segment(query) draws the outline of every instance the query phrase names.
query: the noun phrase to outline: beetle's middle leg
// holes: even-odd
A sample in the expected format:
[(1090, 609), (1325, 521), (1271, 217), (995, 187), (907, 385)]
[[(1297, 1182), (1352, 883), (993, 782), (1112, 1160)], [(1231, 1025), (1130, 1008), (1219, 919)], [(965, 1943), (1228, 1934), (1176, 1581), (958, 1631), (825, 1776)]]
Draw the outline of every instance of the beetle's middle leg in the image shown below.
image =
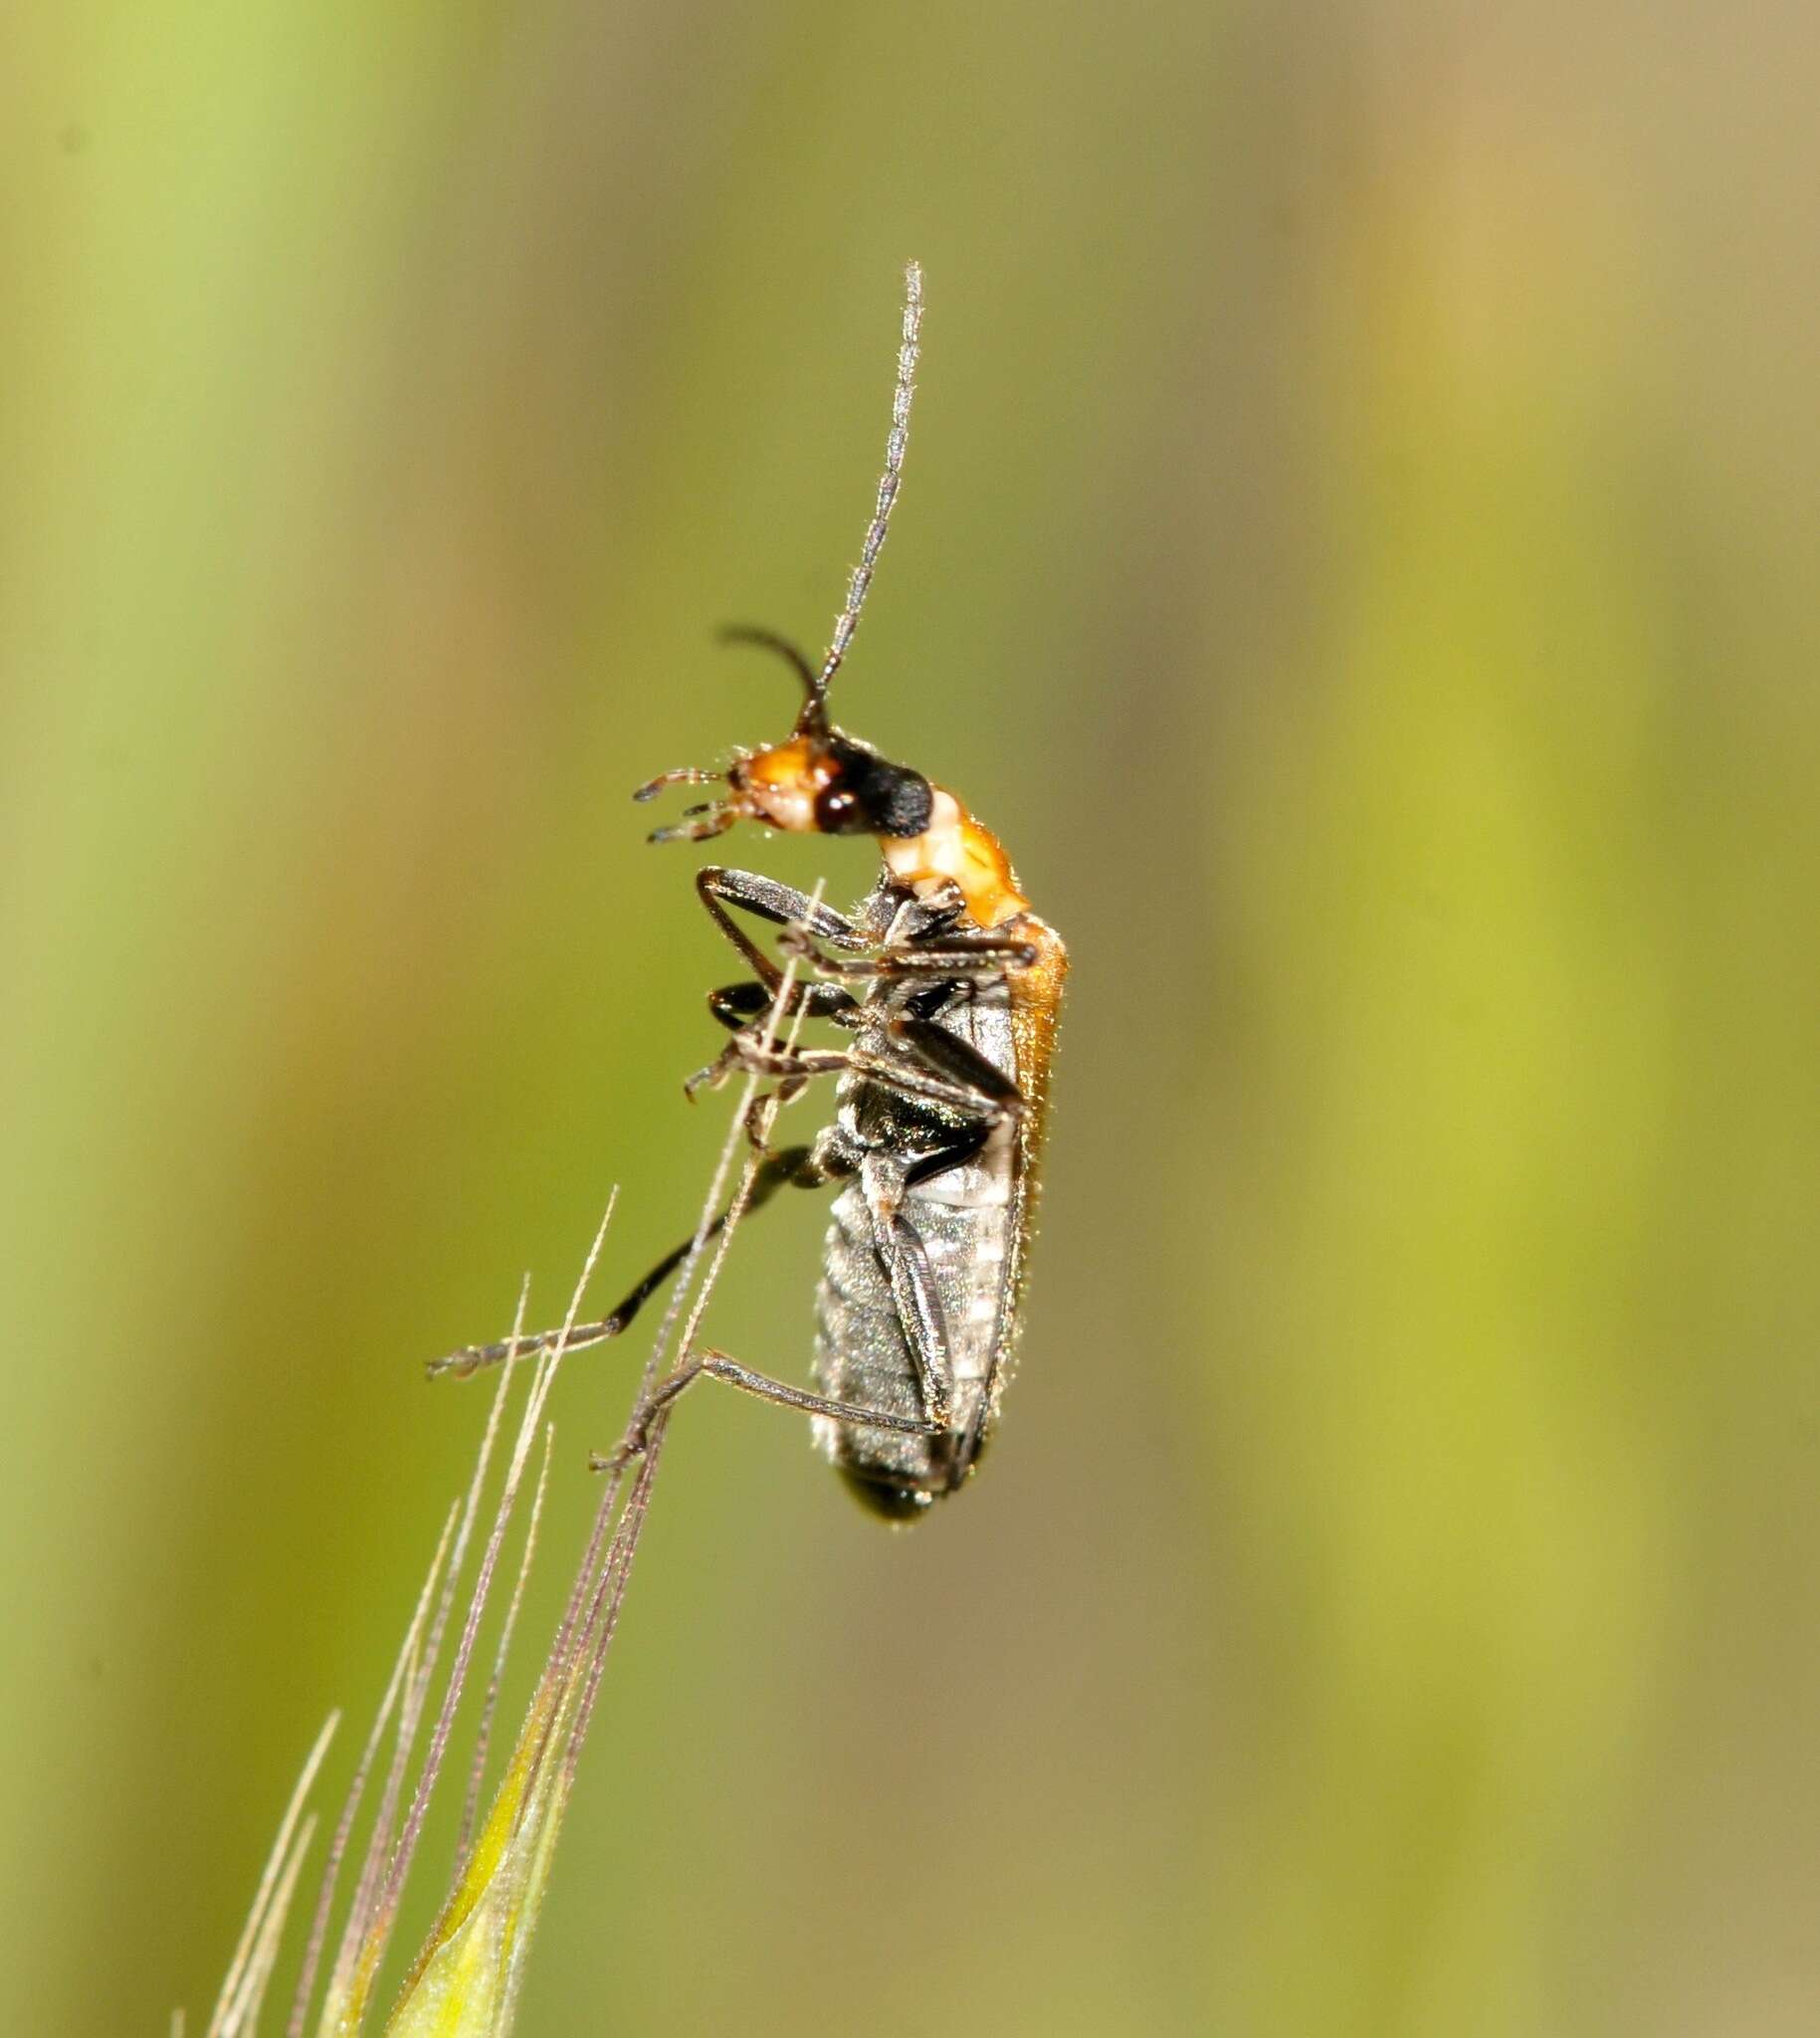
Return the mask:
[(717, 1058), (685, 1081), (685, 1092), (692, 1098), (702, 1087), (716, 1088), (738, 1070), (781, 1081), (792, 1098), (808, 1080), (825, 1075), (857, 1074), (901, 1094), (994, 1121), (1021, 1114), (1025, 1102), (1015, 1082), (968, 1042), (934, 1022), (904, 1013), (891, 1022), (887, 1036), (902, 1052), (896, 1055), (863, 1049), (786, 1049), (743, 1030), (730, 1039)]
[[(629, 1326), (651, 1296), (670, 1278), (697, 1245), (694, 1233), (655, 1264), (608, 1316), (595, 1322), (571, 1325), (566, 1334), (558, 1327), (493, 1343), (463, 1347), (429, 1363), (427, 1371), (432, 1378), (446, 1373), (461, 1378), (508, 1359), (536, 1358), (561, 1343), (565, 1351), (591, 1346), (619, 1335)], [(758, 1165), (744, 1206), (748, 1216), (768, 1202), (780, 1187), (818, 1188), (851, 1173), (853, 1166), (837, 1143), (822, 1139), (812, 1146), (801, 1145), (770, 1152)], [(701, 1233), (704, 1247), (725, 1227), (732, 1205), (727, 1206)]]

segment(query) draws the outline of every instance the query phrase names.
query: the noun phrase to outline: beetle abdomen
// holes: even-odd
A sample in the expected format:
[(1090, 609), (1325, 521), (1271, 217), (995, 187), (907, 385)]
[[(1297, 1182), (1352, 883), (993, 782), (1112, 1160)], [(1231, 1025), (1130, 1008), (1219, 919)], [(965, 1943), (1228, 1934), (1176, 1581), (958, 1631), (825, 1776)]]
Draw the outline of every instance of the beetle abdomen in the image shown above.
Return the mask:
[[(1008, 1222), (1002, 1200), (954, 1205), (912, 1191), (902, 1210), (927, 1256), (947, 1334), (947, 1353), (953, 1381), (948, 1432), (931, 1438), (816, 1417), (816, 1444), (868, 1504), (897, 1520), (915, 1515), (958, 1484), (999, 1334)], [(912, 1418), (924, 1414), (921, 1383), (874, 1238), (870, 1213), (860, 1186), (850, 1183), (833, 1202), (818, 1298), (814, 1369), (822, 1392), (843, 1401)]]

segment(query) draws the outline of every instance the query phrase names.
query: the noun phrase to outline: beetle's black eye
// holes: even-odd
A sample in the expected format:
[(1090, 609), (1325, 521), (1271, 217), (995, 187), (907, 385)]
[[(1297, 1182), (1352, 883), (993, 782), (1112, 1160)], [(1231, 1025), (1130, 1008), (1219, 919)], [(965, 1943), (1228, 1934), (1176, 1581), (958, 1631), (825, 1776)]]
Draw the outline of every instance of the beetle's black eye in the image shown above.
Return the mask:
[(868, 833), (891, 837), (912, 837), (926, 830), (932, 809), (932, 790), (920, 773), (889, 761), (853, 739), (839, 736), (827, 747), (839, 770), (816, 799), (817, 828), (826, 833)]
[(818, 832), (832, 835), (872, 832), (870, 819), (855, 792), (839, 784), (832, 784), (820, 790), (815, 799), (815, 825)]

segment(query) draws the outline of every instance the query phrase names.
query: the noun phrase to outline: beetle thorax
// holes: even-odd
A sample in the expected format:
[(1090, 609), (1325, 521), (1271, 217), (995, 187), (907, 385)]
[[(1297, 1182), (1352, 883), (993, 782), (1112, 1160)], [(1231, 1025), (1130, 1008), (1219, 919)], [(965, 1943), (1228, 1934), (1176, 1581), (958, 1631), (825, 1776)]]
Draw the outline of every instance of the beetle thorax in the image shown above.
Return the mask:
[(950, 882), (961, 891), (970, 917), (981, 927), (995, 927), (1029, 910), (1029, 902), (1018, 889), (1016, 877), (1002, 844), (945, 789), (931, 785), (932, 803), (928, 827), (918, 836), (903, 839), (883, 838), (880, 846), (887, 866), (896, 880), (925, 900)]

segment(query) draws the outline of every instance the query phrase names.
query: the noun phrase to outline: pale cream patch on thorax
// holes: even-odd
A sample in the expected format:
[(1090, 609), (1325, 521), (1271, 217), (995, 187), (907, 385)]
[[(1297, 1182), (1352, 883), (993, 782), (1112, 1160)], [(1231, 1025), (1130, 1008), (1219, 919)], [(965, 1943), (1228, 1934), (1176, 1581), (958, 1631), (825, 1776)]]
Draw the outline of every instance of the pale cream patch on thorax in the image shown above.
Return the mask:
[(932, 805), (928, 828), (915, 838), (881, 838), (882, 855), (893, 877), (925, 898), (948, 882), (959, 888), (970, 917), (981, 927), (994, 927), (1028, 910), (1030, 904), (1020, 891), (1007, 854), (995, 836), (971, 815), (949, 791), (931, 784)]

